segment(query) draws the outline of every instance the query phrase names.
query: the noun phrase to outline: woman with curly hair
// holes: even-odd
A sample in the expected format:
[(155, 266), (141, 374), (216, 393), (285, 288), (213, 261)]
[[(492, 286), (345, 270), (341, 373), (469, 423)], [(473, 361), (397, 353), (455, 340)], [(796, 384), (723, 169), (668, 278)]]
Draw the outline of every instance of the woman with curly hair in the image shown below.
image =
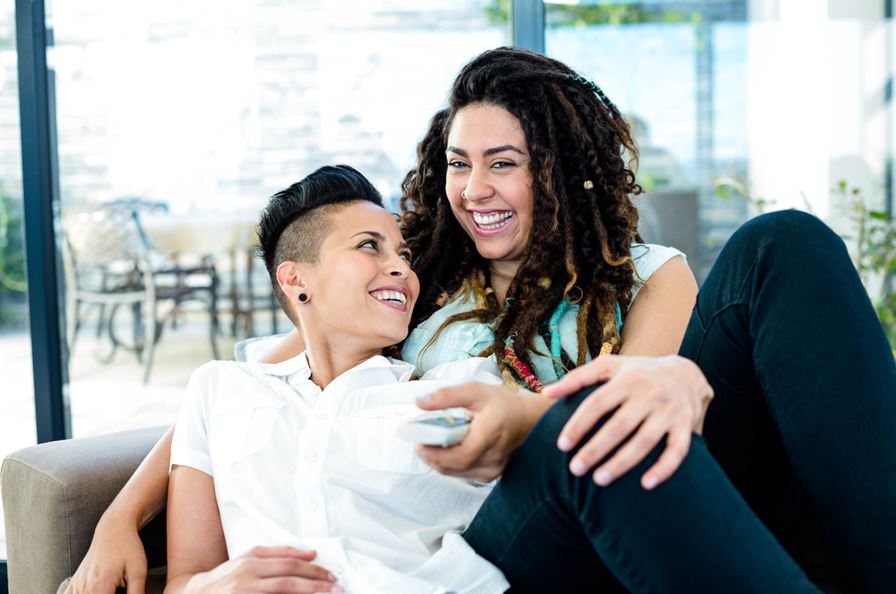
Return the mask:
[[(473, 450), (424, 448), (424, 458), (444, 473), (475, 476), (469, 469), (504, 470), (503, 478), (465, 535), (475, 548), (504, 571), (516, 591), (542, 591), (551, 585), (543, 567), (554, 567), (572, 591), (621, 588), (636, 591), (813, 591), (812, 585), (788, 553), (797, 554), (801, 514), (817, 514), (849, 591), (887, 591), (896, 585), (896, 542), (874, 527), (879, 522), (896, 528), (896, 489), (889, 478), (896, 474), (896, 368), (879, 324), (840, 240), (816, 218), (792, 211), (756, 218), (735, 234), (704, 285), (681, 348), (682, 358), (630, 358), (629, 354), (673, 354), (657, 332), (681, 321), (674, 300), (685, 294), (686, 276), (672, 276), (670, 288), (658, 282), (680, 259), (661, 265), (639, 293), (642, 258), (662, 254), (663, 248), (638, 244), (637, 215), (629, 197), (641, 192), (623, 158), (638, 155), (621, 114), (600, 89), (555, 60), (519, 50), (501, 48), (472, 60), (458, 75), (446, 110), (437, 113), (418, 149), (418, 167), (405, 179), (401, 221), (424, 290), (402, 355), (422, 369), (450, 358), (495, 352), (504, 372), (533, 390), (563, 378), (544, 392), (572, 399), (550, 410), (511, 457), (497, 446), (489, 459)], [(522, 130), (531, 178), (531, 222), (512, 205), (504, 179), (519, 165), (521, 155), (491, 149), (514, 147), (513, 126)], [(496, 389), (459, 387), (434, 396), (423, 407), (488, 406)], [(505, 217), (529, 228), (528, 242), (496, 241), (490, 229)], [(862, 356), (850, 370), (832, 364), (828, 348), (835, 341)], [(663, 499), (646, 492), (670, 475), (689, 448), (690, 429), (701, 430), (705, 421), (706, 443), (698, 435), (685, 462), (663, 488)], [(644, 411), (667, 405), (690, 423), (687, 429)], [(509, 422), (491, 428), (491, 434), (514, 433)], [(592, 482), (575, 479), (595, 467)], [(618, 479), (617, 489), (594, 489)], [(587, 385), (608, 382), (596, 392)], [(712, 566), (693, 562), (713, 558)]]
[[(429, 410), (465, 405), (475, 418), (464, 442), (449, 449), (422, 447), (419, 454), (439, 472), (485, 481), (503, 476), (464, 535), (478, 552), (500, 567), (516, 591), (661, 591), (806, 592), (816, 590), (791, 556), (797, 512), (808, 500), (851, 583), (851, 590), (888, 591), (896, 578), (896, 405), (896, 367), (879, 324), (840, 240), (815, 218), (796, 213), (771, 214), (749, 222), (730, 239), (694, 304), (696, 285), (678, 252), (640, 243), (632, 197), (641, 191), (627, 162), (638, 154), (621, 114), (600, 89), (559, 62), (523, 50), (500, 48), (475, 57), (458, 75), (446, 109), (436, 114), (418, 149), (418, 166), (404, 179), (401, 222), (422, 285), (412, 332), (401, 351), (420, 371), (453, 358), (494, 355), (506, 382), (528, 390), (474, 384), (439, 391), (418, 405)], [(112, 592), (108, 584), (139, 580), (146, 567), (134, 528), (163, 506), (170, 435), (156, 447), (104, 516), (71, 591)], [(292, 335), (268, 359), (293, 357), (302, 347)], [(856, 353), (849, 363), (835, 353)]]
[[(450, 92), (447, 108), (435, 114), (418, 149), (418, 166), (405, 177), (401, 207), (401, 228), (412, 249), (423, 292), (411, 325), (416, 327), (402, 347), (403, 358), (425, 371), (441, 363), (473, 356), (494, 355), (508, 384), (519, 384), (534, 392), (600, 354), (670, 355), (677, 351), (694, 302), (696, 283), (680, 252), (671, 248), (640, 243), (632, 197), (642, 192), (626, 159), (635, 160), (638, 153), (624, 118), (603, 92), (560, 62), (520, 49), (502, 48), (481, 54), (461, 70)], [(426, 447), (423, 456), (439, 471), (485, 480), (497, 478), (513, 449), (552, 402), (545, 398), (522, 398), (492, 389), (471, 390), (462, 404), (475, 409), (480, 423), (461, 447), (447, 450)], [(691, 432), (699, 427), (709, 394), (704, 391), (665, 408), (649, 394), (628, 394), (614, 417), (633, 426), (651, 420), (628, 461), (614, 456), (597, 471), (621, 476), (668, 432), (671, 440), (665, 456), (643, 477), (646, 488), (665, 481), (687, 452)], [(429, 407), (437, 406), (444, 396), (438, 395)]]

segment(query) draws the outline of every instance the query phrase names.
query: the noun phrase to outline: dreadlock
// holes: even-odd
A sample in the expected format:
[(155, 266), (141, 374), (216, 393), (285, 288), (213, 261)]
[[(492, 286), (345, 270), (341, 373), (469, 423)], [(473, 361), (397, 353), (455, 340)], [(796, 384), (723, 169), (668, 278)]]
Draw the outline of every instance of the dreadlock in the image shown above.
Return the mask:
[[(451, 317), (446, 323), (472, 318), (493, 325), (495, 338), (487, 353), (503, 353), (508, 338), (521, 347), (515, 351), (521, 362), (533, 369), (529, 351), (535, 351), (534, 341), (562, 300), (578, 303), (578, 356), (573, 365), (582, 365), (587, 357), (620, 350), (621, 342), (616, 321), (616, 304), (626, 316), (635, 278), (630, 244), (641, 239), (637, 232), (638, 215), (630, 197), (642, 193), (631, 167), (639, 155), (626, 121), (600, 89), (557, 60), (516, 48), (500, 48), (480, 54), (463, 68), (452, 87), (447, 108), (435, 114), (417, 150), (418, 165), (404, 177), (400, 221), (404, 235), (416, 257), (414, 266), (423, 287), (411, 324), (419, 324), (461, 289), (478, 295), (475, 310)], [(478, 254), (474, 244), (454, 218), (444, 189), (447, 169), (445, 150), (453, 118), (464, 107), (478, 104), (502, 107), (519, 120), (527, 140), (533, 184), (532, 229), (549, 229), (551, 233), (530, 233), (520, 266), (508, 290), (505, 303), (499, 304), (490, 286), (489, 262)], [(503, 375), (511, 372), (508, 360), (497, 357)]]

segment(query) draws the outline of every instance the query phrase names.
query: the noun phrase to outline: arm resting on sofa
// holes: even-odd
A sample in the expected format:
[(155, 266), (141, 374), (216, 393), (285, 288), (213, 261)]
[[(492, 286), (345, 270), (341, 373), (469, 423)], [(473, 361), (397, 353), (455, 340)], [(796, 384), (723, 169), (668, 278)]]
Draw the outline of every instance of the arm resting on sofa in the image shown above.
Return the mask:
[[(61, 581), (72, 575), (88, 550), (97, 522), (106, 508), (168, 427), (157, 427), (77, 439), (52, 442), (19, 450), (3, 460), (0, 477), (6, 532), (9, 590), (18, 594), (45, 594), (56, 591)], [(165, 529), (163, 512), (141, 531), (150, 569), (163, 566), (165, 562)]]

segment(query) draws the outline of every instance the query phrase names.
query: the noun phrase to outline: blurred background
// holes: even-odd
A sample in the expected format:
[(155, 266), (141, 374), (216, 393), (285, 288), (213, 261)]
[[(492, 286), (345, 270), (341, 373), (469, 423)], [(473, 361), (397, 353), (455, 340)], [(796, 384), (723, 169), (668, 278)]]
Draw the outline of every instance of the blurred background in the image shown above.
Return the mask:
[[(680, 0), (535, 2), (531, 0), (395, 0), (259, 0), (229, 4), (210, 0), (161, 0), (133, 3), (108, 0), (46, 1), (48, 104), (53, 161), (49, 177), (55, 202), (48, 218), (57, 249), (59, 344), (49, 344), (30, 322), (25, 243), (22, 147), (36, 131), (20, 125), (19, 75), (42, 66), (17, 55), (16, 2), (0, 1), (0, 400), (0, 456), (40, 441), (172, 423), (191, 370), (211, 358), (232, 358), (234, 344), (243, 338), (286, 332), (288, 321), (278, 313), (263, 266), (253, 260), (254, 223), (268, 196), (324, 164), (347, 162), (367, 174), (396, 211), (401, 179), (414, 162), (415, 146), (461, 65), (486, 48), (515, 44), (558, 58), (598, 83), (629, 119), (642, 153), (638, 176), (647, 193), (638, 199), (645, 240), (682, 248), (700, 280), (737, 225), (763, 211), (785, 208), (807, 209), (826, 220), (845, 238), (892, 341), (896, 344), (896, 306), (892, 278), (896, 268), (896, 228), (893, 223), (894, 67), (893, 0)], [(60, 405), (49, 405), (40, 385), (46, 372), (62, 394)], [(52, 432), (40, 431), (48, 415), (61, 415)], [(6, 556), (0, 526), (0, 560)]]

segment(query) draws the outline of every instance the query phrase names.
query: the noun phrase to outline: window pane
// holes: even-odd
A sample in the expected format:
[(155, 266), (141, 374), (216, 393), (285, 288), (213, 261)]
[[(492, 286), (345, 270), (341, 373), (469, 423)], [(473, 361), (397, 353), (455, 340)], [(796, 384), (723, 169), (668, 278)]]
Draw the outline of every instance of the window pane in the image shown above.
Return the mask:
[[(78, 326), (69, 368), (73, 429), (75, 436), (172, 421), (191, 371), (212, 357), (209, 298), (211, 265), (216, 275), (217, 346), (219, 358), (232, 358), (236, 340), (287, 331), (287, 322), (274, 305), (265, 271), (250, 256), (257, 214), (270, 195), (324, 164), (350, 163), (366, 174), (395, 208), (401, 180), (414, 160), (415, 146), (461, 65), (484, 49), (509, 43), (506, 16), (486, 2), (261, 2), (225, 9), (213, 0), (167, 1), (135, 4), (94, 1), (54, 4), (52, 18), (56, 44), (50, 55), (55, 72), (63, 227), (68, 238), (69, 316)], [(147, 301), (139, 296), (150, 281), (156, 287), (158, 319), (164, 321), (147, 382), (143, 383), (149, 351)], [(93, 304), (100, 292), (121, 294), (121, 301), (103, 307)], [(141, 230), (152, 250), (137, 250)], [(181, 270), (181, 275), (157, 273), (165, 268)]]
[(892, 84), (896, 59), (892, 19), (886, 19), (885, 2), (841, 0), (826, 2), (714, 0), (699, 2), (598, 2), (546, 3), (547, 53), (571, 64), (596, 81), (631, 120), (643, 155), (638, 177), (648, 191), (640, 200), (646, 240), (683, 247), (700, 279), (706, 273), (721, 245), (740, 222), (763, 211), (786, 208), (810, 210), (843, 235), (896, 348), (896, 297), (892, 290), (896, 261), (882, 254), (896, 254), (893, 193), (894, 114)]
[[(22, 217), (23, 213), (17, 58), (15, 35), (14, 2), (0, 4), (0, 138), (5, 139), (0, 144), (0, 375), (3, 379), (3, 388), (0, 392), (0, 459), (18, 449), (36, 443), (36, 436), (30, 338), (28, 321)], [(0, 559), (6, 559), (5, 535), (2, 512), (0, 507)]]
[(639, 181), (647, 192), (636, 201), (641, 211), (641, 231), (646, 241), (677, 246), (688, 254), (689, 262), (701, 279), (707, 271), (721, 243), (747, 215), (746, 204), (716, 198), (712, 180), (723, 175), (742, 177), (746, 175), (746, 133), (743, 114), (746, 97), (745, 26), (746, 2), (736, 1), (656, 3), (597, 2), (578, 4), (546, 3), (546, 45), (548, 54), (564, 61), (598, 83), (628, 118), (640, 150)]

